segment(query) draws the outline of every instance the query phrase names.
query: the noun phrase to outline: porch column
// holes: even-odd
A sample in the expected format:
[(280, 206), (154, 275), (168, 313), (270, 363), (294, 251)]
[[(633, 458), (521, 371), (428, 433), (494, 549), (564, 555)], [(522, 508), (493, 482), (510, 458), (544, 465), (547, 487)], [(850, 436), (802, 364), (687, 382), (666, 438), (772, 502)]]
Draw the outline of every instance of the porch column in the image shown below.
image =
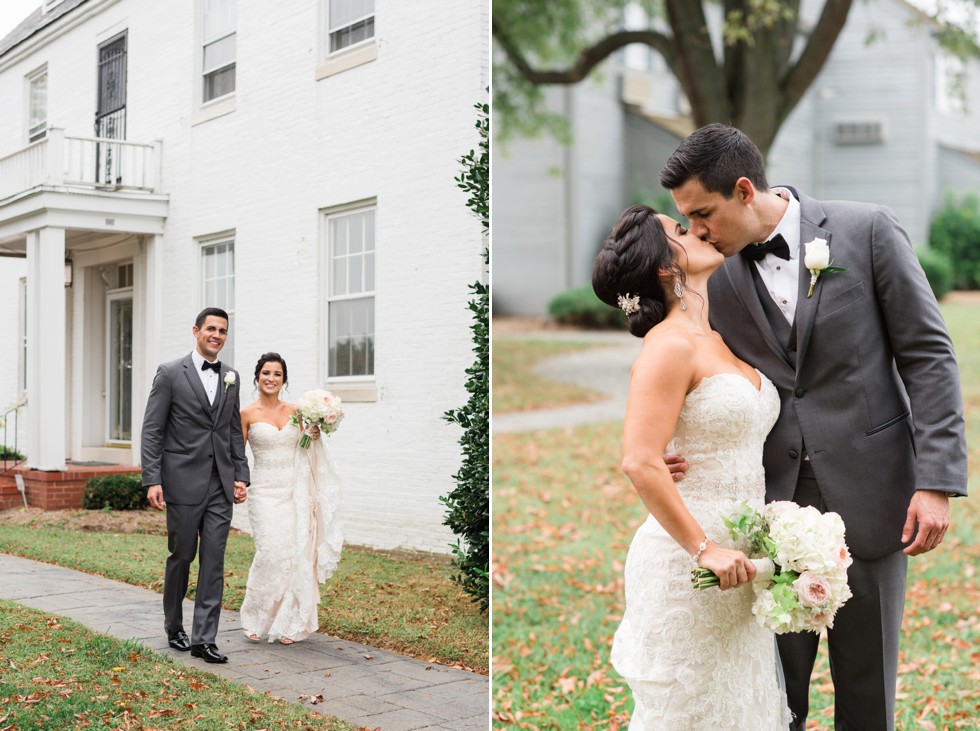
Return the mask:
[(66, 399), (66, 307), (64, 277), (65, 249), (65, 232), (63, 228), (46, 227), (27, 233), (27, 445), (27, 467), (43, 470), (64, 470), (66, 466), (66, 421), (69, 411)]
[(132, 452), (134, 465), (141, 465), (141, 434), (146, 402), (159, 361), (158, 338), (154, 335), (162, 331), (163, 251), (163, 235), (146, 235), (141, 238), (141, 253), (135, 260), (134, 317), (134, 361), (132, 391), (133, 395), (133, 417)]

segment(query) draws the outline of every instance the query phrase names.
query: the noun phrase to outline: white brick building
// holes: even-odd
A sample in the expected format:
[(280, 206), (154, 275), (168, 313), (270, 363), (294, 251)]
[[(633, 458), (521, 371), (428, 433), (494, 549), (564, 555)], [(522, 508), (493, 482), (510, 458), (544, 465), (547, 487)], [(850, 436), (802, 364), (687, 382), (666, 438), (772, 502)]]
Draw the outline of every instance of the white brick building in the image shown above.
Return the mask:
[[(63, 470), (67, 461), (138, 462), (141, 413), (157, 364), (191, 351), (193, 318), (203, 306), (218, 305), (232, 312), (232, 336), (221, 357), (241, 370), (247, 403), (256, 357), (272, 349), (286, 357), (292, 397), (322, 385), (343, 395), (348, 418), (328, 446), (344, 479), (348, 541), (377, 547), (445, 551), (451, 539), (438, 498), (451, 490), (459, 460), (459, 429), (440, 417), (466, 401), (464, 370), (472, 363), (468, 283), (483, 276), (481, 228), (454, 182), (460, 156), (478, 144), (473, 105), (486, 99), (488, 82), (488, 12), (485, 0), (398, 2), (387, 0), (295, 0), (284, 4), (251, 0), (64, 0), (46, 3), (0, 43), (0, 323), (0, 405), (27, 397), (21, 442), (31, 467)], [(73, 283), (64, 285), (67, 258)]]

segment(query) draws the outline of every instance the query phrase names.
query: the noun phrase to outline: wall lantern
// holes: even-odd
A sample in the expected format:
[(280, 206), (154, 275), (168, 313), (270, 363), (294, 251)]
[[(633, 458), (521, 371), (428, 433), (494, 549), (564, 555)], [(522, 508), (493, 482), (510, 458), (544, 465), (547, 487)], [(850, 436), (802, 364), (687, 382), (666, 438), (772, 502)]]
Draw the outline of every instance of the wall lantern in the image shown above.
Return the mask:
[(70, 252), (66, 254), (64, 269), (64, 286), (67, 288), (72, 287), (73, 281), (73, 262), (70, 256)]

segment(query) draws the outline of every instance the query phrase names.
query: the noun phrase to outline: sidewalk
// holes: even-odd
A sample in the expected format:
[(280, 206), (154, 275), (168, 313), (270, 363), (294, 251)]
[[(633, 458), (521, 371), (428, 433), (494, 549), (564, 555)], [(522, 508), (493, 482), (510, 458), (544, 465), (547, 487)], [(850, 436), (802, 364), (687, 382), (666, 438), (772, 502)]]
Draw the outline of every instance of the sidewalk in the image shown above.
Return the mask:
[[(382, 731), (485, 731), (489, 726), (489, 677), (426, 662), (318, 633), (293, 646), (249, 642), (241, 635), (238, 612), (222, 610), (216, 645), (230, 659), (226, 665), (209, 664), (169, 648), (163, 628), (161, 594), (89, 574), (0, 553), (0, 598), (71, 618), (94, 630), (122, 639), (136, 639), (154, 651), (222, 677), (306, 706), (310, 710)], [(321, 695), (325, 700), (315, 706), (301, 701), (299, 697)], [(193, 603), (185, 600), (183, 613), (188, 622), (193, 613)]]
[(530, 411), (493, 414), (491, 418), (492, 432), (497, 434), (569, 427), (598, 422), (622, 420), (625, 414), (631, 367), (640, 350), (643, 341), (625, 332), (551, 330), (518, 333), (496, 336), (500, 339), (546, 340), (598, 343), (608, 346), (557, 356), (541, 362), (534, 371), (549, 380), (573, 384), (608, 395), (607, 400), (587, 404)]

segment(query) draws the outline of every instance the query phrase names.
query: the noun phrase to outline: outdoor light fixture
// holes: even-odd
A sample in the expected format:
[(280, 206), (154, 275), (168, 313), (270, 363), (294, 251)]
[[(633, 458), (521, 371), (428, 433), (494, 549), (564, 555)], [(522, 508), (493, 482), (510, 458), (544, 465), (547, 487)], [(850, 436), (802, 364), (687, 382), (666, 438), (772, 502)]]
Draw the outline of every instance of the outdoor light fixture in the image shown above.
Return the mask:
[(73, 280), (73, 263), (70, 257), (70, 251), (66, 255), (64, 269), (64, 286), (67, 288), (72, 286)]

